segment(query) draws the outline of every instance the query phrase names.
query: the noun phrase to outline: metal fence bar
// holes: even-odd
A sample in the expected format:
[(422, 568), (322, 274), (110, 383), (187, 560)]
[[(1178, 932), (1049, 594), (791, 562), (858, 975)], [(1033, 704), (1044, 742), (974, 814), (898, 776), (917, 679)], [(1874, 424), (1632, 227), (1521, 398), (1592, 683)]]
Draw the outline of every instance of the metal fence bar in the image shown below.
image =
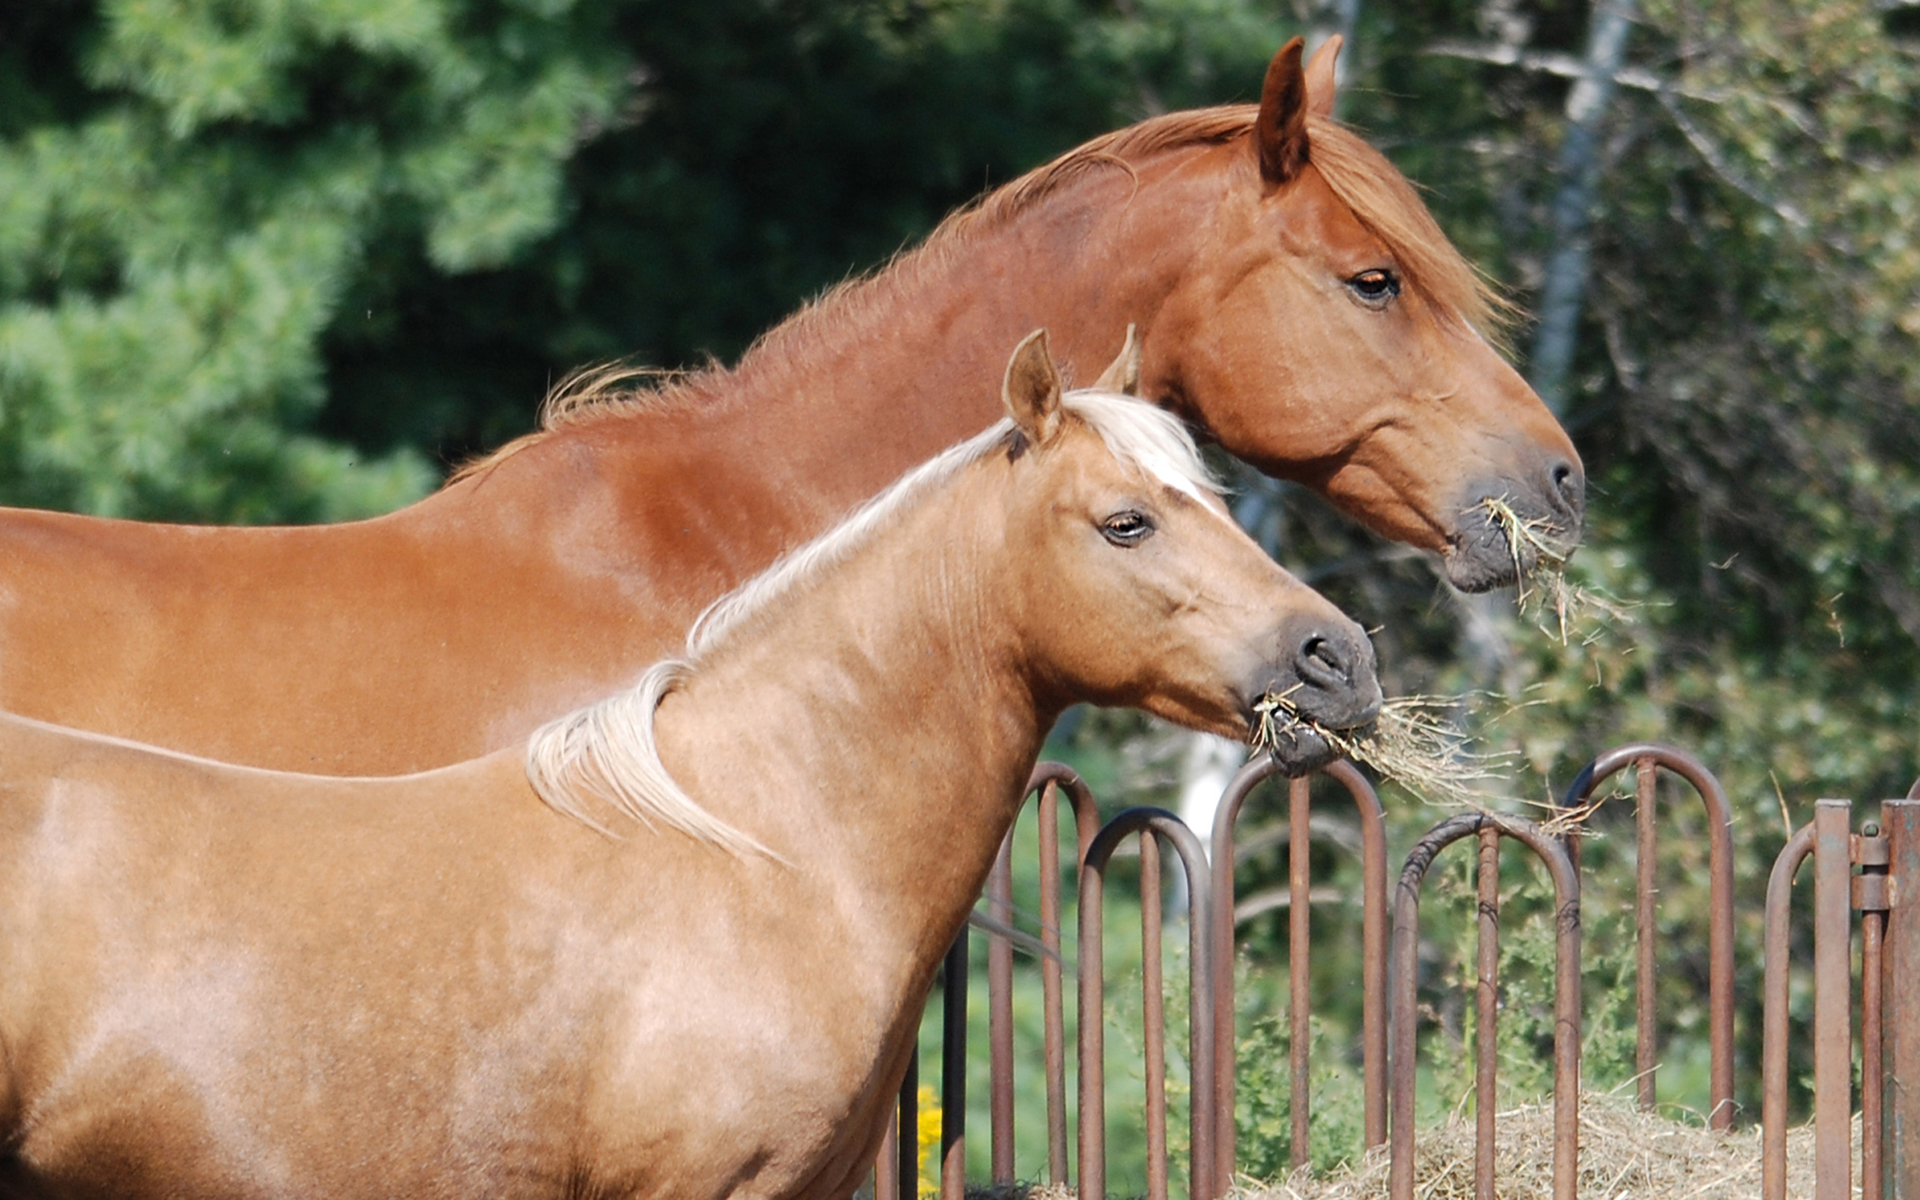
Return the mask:
[[(1089, 788), (1069, 766), (1045, 761), (1036, 766), (1027, 784), (1026, 794), (1039, 793), (1040, 965), (1042, 983), (1049, 1182), (1065, 1185), (1069, 1177), (1064, 1020), (1060, 917), (1061, 881), (1058, 828), (1059, 794), (1066, 792), (1076, 821), (1076, 861), (1084, 853), (1098, 828), (1097, 807)], [(988, 989), (990, 1064), (990, 1144), (993, 1182), (1011, 1184), (1015, 1176), (1014, 1094), (1012, 1025), (1013, 943), (997, 931), (988, 940)], [(988, 879), (988, 914), (1001, 930), (1013, 924), (1011, 852), (1014, 833), (1010, 830)], [(956, 1021), (943, 1030), (943, 1058), (965, 1057), (965, 1021)], [(949, 979), (954, 979), (955, 959), (948, 959)], [(958, 1130), (963, 1133), (965, 1116), (960, 1112)], [(912, 1113), (904, 1109), (911, 1129)], [(964, 1011), (964, 991), (958, 999)]]
[(1860, 1086), (1862, 1196), (1880, 1200), (1885, 1191), (1884, 1150), (1885, 1144), (1884, 1095), (1885, 927), (1890, 903), (1889, 844), (1878, 823), (1870, 822), (1850, 840), (1852, 861), (1862, 869), (1852, 880), (1852, 908), (1860, 913), (1862, 944), (1860, 1022), (1861, 1063)]
[[(1057, 763), (1040, 763), (1029, 781), (1029, 791), (1039, 789), (1040, 902), (1042, 954), (1041, 963), (1047, 1105), (1049, 1182), (1064, 1186), (1069, 1180), (1063, 983), (1062, 979), (1060, 899), (1061, 889), (1058, 820), (1059, 795), (1065, 791), (1074, 817), (1076, 838), (1075, 863), (1083, 862), (1098, 829), (1097, 805), (1090, 789), (1072, 769)], [(994, 1085), (1012, 1089), (1011, 1078)]]
[(918, 1119), (919, 1053), (917, 1048), (909, 1054), (908, 1067), (903, 1080), (896, 1117), (896, 1168), (895, 1175), (898, 1197), (904, 1200), (918, 1196), (919, 1164)]
[(1310, 810), (1311, 778), (1304, 776), (1289, 780), (1288, 854), (1290, 899), (1288, 952), (1289, 976), (1290, 1160), (1295, 1170), (1309, 1161), (1310, 1071), (1310, 1000), (1311, 906), (1309, 895), (1311, 858)]
[(943, 1014), (943, 1043), (941, 1093), (941, 1150), (939, 1164), (940, 1200), (965, 1200), (966, 1053), (967, 1047), (966, 1025), (969, 928), (963, 925), (946, 957)]
[[(1659, 743), (1632, 743), (1604, 752), (1577, 774), (1561, 804), (1571, 809), (1584, 805), (1601, 783), (1632, 764), (1642, 776), (1648, 774), (1647, 763), (1670, 771), (1684, 779), (1700, 797), (1708, 814), (1710, 883), (1709, 942), (1710, 1128), (1729, 1129), (1733, 1115), (1734, 920), (1732, 822), (1731, 806), (1719, 781), (1697, 758), (1677, 748)], [(1643, 967), (1637, 981), (1637, 1005), (1651, 1012), (1653, 973)], [(1578, 835), (1568, 835), (1569, 854), (1577, 870), (1580, 860)], [(1651, 1074), (1645, 1074), (1643, 1087), (1651, 1089)], [(1637, 1068), (1644, 1072), (1651, 1061), (1651, 1048), (1648, 1059)]]
[(1815, 1200), (1844, 1200), (1851, 1195), (1851, 908), (1850, 801), (1823, 799), (1816, 801), (1814, 825), (1815, 909), (1814, 930), (1815, 985), (1814, 1052)]
[(1215, 1039), (1213, 993), (1217, 972), (1213, 961), (1212, 890), (1206, 858), (1198, 838), (1175, 815), (1160, 809), (1132, 808), (1116, 816), (1096, 835), (1082, 862), (1080, 882), (1079, 1008), (1080, 1176), (1078, 1200), (1105, 1200), (1105, 1140), (1103, 992), (1103, 895), (1107, 863), (1120, 842), (1136, 833), (1160, 837), (1173, 846), (1185, 869), (1190, 901), (1190, 1197), (1194, 1200), (1212, 1200), (1223, 1192), (1226, 1180), (1215, 1181), (1214, 1107), (1206, 1099), (1214, 1094)]
[(1499, 928), (1499, 830), (1484, 825), (1479, 831), (1478, 890), (1477, 919), (1478, 929), (1476, 999), (1476, 1120), (1475, 1187), (1476, 1200), (1495, 1200), (1494, 1173), (1496, 1143)]
[(1652, 1111), (1656, 1106), (1655, 989), (1657, 866), (1655, 807), (1658, 779), (1657, 759), (1642, 757), (1635, 761), (1636, 787), (1636, 1040), (1635, 1060), (1638, 1104), (1642, 1110)]
[(1348, 789), (1361, 819), (1363, 846), (1363, 1111), (1364, 1145), (1369, 1149), (1387, 1144), (1388, 1037), (1389, 1013), (1387, 981), (1390, 913), (1387, 882), (1388, 870), (1384, 814), (1376, 793), (1354, 765), (1343, 760), (1330, 765), (1325, 772)]
[(874, 1200), (901, 1200), (900, 1180), (899, 1139), (899, 1114), (897, 1104), (889, 1118), (876, 1161), (873, 1185)]
[(1451, 843), (1489, 826), (1526, 844), (1546, 865), (1554, 882), (1556, 946), (1554, 1061), (1554, 1156), (1551, 1187), (1554, 1200), (1577, 1200), (1580, 1036), (1581, 1024), (1580, 965), (1581, 922), (1578, 875), (1565, 845), (1527, 819), (1477, 812), (1456, 815), (1435, 825), (1409, 852), (1396, 892), (1391, 958), (1392, 981), (1391, 1100), (1389, 1190), (1391, 1200), (1413, 1200), (1415, 1141), (1413, 1118), (1417, 1051), (1416, 988), (1419, 896), (1423, 880), (1436, 855)]
[(1773, 862), (1766, 896), (1763, 1005), (1762, 1152), (1762, 1200), (1786, 1200), (1786, 1134), (1788, 1071), (1789, 923), (1793, 877), (1813, 849), (1814, 826), (1809, 824), (1794, 833)]
[(1883, 977), (1885, 984), (1883, 1081), (1886, 1095), (1884, 1160), (1888, 1195), (1894, 1200), (1920, 1200), (1920, 799), (1886, 801), (1881, 808), (1881, 823), (1888, 841), (1889, 890)]
[(1140, 841), (1143, 1030), (1145, 1091), (1147, 1122), (1148, 1200), (1167, 1200), (1168, 1188), (1164, 989), (1162, 963), (1160, 859), (1157, 841), (1151, 834)]
[[(1015, 1176), (1012, 999), (1013, 975), (1013, 948), (1010, 939), (995, 934), (988, 939), (989, 1045), (990, 1069), (990, 1126), (991, 1180), (998, 1185), (1012, 1184)], [(993, 865), (988, 884), (988, 914), (1003, 928), (1013, 924), (1011, 852), (1013, 834), (1010, 828)]]

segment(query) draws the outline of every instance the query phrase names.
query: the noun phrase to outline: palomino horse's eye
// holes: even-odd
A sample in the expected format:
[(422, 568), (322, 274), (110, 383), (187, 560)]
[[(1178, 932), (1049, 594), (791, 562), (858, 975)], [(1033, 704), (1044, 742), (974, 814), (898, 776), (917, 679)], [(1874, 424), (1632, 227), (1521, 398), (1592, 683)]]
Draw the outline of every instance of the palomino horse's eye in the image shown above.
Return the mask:
[(1110, 543), (1123, 548), (1135, 546), (1152, 534), (1155, 528), (1151, 520), (1139, 511), (1127, 510), (1109, 517), (1102, 524), (1102, 534)]
[(1386, 269), (1369, 269), (1348, 279), (1346, 283), (1359, 299), (1372, 306), (1382, 306), (1400, 293), (1401, 285), (1400, 278), (1396, 272)]

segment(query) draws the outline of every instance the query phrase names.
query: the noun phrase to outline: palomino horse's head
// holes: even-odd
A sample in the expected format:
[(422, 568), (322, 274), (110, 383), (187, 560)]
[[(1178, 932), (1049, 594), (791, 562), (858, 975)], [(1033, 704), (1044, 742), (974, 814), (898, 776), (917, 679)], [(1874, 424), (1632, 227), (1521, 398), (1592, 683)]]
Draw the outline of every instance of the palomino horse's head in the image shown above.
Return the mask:
[[(1336, 730), (1362, 725), (1376, 716), (1381, 698), (1371, 645), (1364, 631), (1329, 602), (1276, 565), (1231, 519), (1177, 422), (1157, 409), (1096, 391), (1065, 398), (1042, 331), (1024, 340), (1008, 366), (1003, 396), (1021, 435), (1012, 464), (1005, 532), (1022, 639), (1044, 667), (1045, 687), (1058, 695), (1139, 708), (1187, 726), (1243, 739), (1249, 734), (1254, 704), (1267, 694), (1284, 694), (1309, 719)], [(1333, 756), (1324, 739), (1309, 731), (1275, 752), (1289, 772), (1310, 769)]]
[[(1297, 37), (1274, 58), (1250, 129), (1229, 121), (1239, 109), (1212, 113), (1221, 131), (1202, 157), (1170, 158), (1168, 182), (1210, 186), (1219, 193), (1211, 221), (1181, 242), (1193, 252), (1146, 332), (1146, 395), (1164, 398), (1208, 428), (1226, 449), (1270, 474), (1305, 481), (1377, 532), (1440, 554), (1452, 584), (1473, 592), (1513, 582), (1516, 566), (1530, 567), (1535, 547), (1509, 545), (1491, 510), (1504, 504), (1559, 553), (1577, 544), (1583, 520), (1584, 476), (1576, 449), (1539, 398), (1477, 331), (1497, 317), (1500, 303), (1447, 240), (1403, 176), (1381, 155), (1330, 118), (1336, 37), (1303, 70)], [(1143, 167), (1135, 183), (1143, 221), (1152, 167)]]

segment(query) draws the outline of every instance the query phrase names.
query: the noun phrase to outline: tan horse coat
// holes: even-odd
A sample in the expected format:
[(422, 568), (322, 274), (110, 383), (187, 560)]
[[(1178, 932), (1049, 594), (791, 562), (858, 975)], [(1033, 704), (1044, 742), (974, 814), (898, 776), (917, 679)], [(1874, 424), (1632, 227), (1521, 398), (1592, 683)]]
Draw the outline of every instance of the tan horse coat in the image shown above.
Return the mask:
[[(0, 1077), (0, 1193), (7, 1196), (456, 1197), (844, 1197), (871, 1162), (935, 966), (975, 899), (1049, 724), (1068, 702), (1130, 703), (1223, 734), (1245, 735), (1249, 705), (1266, 689), (1288, 690), (1309, 715), (1338, 726), (1369, 718), (1379, 699), (1362, 631), (1268, 560), (1202, 490), (1111, 454), (1028, 343), (1007, 388), (1022, 433), (993, 438), (825, 565), (801, 572), (695, 651), (692, 672), (657, 708), (660, 759), (690, 799), (769, 849), (740, 856), (603, 812), (624, 836), (612, 839), (540, 803), (514, 750), (409, 778), (331, 779), (224, 766), (9, 717), (0, 724)], [(1288, 751), (1302, 769), (1329, 754), (1316, 738)]]

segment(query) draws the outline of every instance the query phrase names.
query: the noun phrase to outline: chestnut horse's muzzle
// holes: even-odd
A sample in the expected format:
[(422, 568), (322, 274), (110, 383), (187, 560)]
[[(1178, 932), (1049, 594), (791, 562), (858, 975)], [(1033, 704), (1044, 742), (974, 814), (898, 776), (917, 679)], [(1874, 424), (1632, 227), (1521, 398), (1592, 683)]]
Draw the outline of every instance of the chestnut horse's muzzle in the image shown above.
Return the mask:
[(1577, 459), (1554, 459), (1525, 490), (1516, 491), (1511, 481), (1477, 483), (1469, 488), (1444, 563), (1447, 581), (1462, 592), (1475, 593), (1517, 584), (1532, 571), (1565, 561), (1580, 544), (1584, 522), (1585, 476)]

